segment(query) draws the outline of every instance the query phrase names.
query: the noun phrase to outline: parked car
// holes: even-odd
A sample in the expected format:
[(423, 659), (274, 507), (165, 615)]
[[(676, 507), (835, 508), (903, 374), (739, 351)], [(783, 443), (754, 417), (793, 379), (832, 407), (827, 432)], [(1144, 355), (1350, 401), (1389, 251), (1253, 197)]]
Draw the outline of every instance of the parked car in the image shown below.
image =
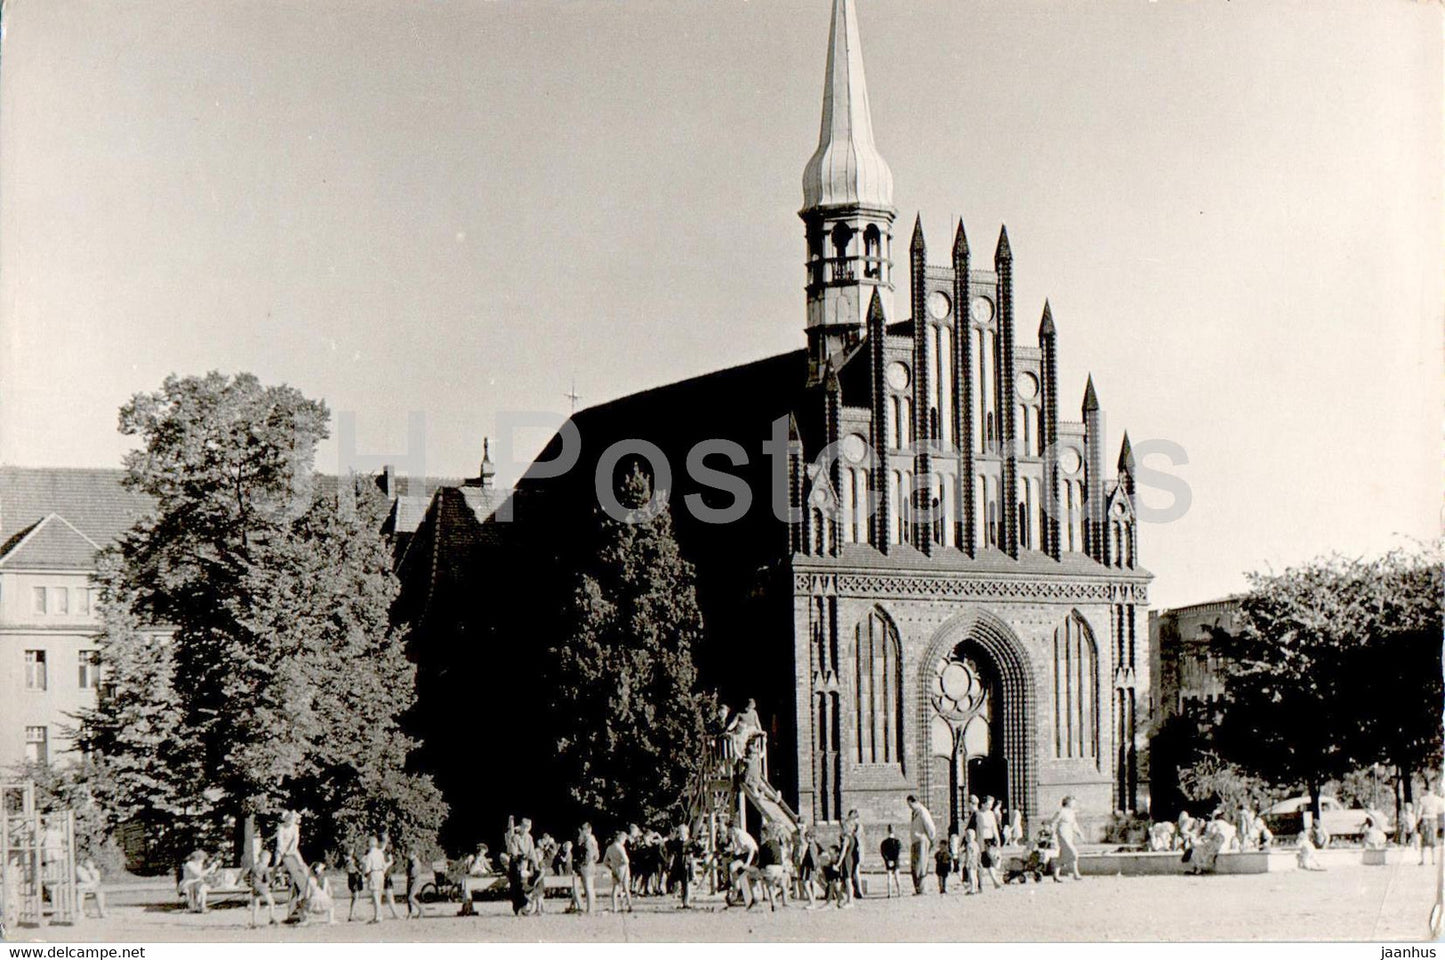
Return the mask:
[[(1321, 823), (1332, 838), (1360, 839), (1365, 831), (1365, 819), (1372, 812), (1363, 808), (1348, 808), (1334, 796), (1322, 795), (1320, 799)], [(1297, 835), (1302, 831), (1303, 813), (1310, 808), (1310, 800), (1307, 794), (1284, 800), (1268, 808), (1262, 816), (1271, 832), (1277, 836)], [(1393, 824), (1387, 815), (1377, 812), (1382, 827), (1388, 835), (1393, 833)]]

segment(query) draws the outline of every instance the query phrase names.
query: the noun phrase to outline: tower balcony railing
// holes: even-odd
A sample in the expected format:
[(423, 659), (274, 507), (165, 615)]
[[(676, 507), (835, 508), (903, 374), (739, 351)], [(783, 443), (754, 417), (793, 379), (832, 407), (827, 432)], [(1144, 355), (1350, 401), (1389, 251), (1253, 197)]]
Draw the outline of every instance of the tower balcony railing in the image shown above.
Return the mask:
[(884, 277), (886, 261), (880, 257), (831, 257), (811, 261), (807, 264), (809, 286), (822, 286), (826, 284), (835, 284), (855, 282), (858, 278), (859, 263), (862, 263), (862, 277), (866, 280), (881, 281)]

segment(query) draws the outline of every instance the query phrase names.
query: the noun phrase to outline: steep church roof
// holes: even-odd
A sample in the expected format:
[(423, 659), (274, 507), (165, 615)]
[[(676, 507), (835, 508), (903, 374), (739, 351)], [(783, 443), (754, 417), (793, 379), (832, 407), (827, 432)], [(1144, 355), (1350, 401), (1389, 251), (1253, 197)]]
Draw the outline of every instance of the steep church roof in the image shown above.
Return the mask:
[(854, 0), (835, 0), (830, 30), (820, 135), (817, 149), (805, 167), (803, 187), (805, 209), (821, 206), (852, 205), (891, 209), (893, 205), (892, 173), (874, 143)]

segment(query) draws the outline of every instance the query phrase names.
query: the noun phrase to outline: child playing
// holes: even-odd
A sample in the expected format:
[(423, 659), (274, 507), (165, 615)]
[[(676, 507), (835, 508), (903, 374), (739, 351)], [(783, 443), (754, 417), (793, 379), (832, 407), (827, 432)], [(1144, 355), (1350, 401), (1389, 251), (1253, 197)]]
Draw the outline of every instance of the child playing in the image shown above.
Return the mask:
[(347, 878), (347, 887), (350, 901), (348, 913), (348, 922), (353, 921), (358, 897), (363, 893), (365, 886), (365, 880), (359, 862), (353, 852), (348, 852), (346, 856), (345, 867)]
[(418, 898), (422, 881), (421, 880), (423, 866), (418, 852), (412, 851), (408, 857), (406, 868), (406, 887), (407, 919), (421, 919), (425, 914)]
[(629, 914), (633, 909), (630, 888), (630, 861), (626, 850), (627, 836), (626, 832), (619, 832), (613, 842), (606, 850), (603, 856), (603, 864), (610, 872), (613, 878), (612, 905), (613, 912), (619, 912), (620, 899), (625, 900)]
[(880, 846), (880, 853), (883, 860), (886, 873), (886, 883), (887, 897), (892, 898), (895, 888), (898, 892), (898, 896), (902, 897), (901, 881), (899, 867), (902, 849), (901, 840), (895, 836), (893, 824), (889, 824), (887, 828), (887, 834)]
[(1297, 858), (1298, 868), (1303, 870), (1320, 871), (1325, 869), (1314, 853), (1316, 849), (1310, 835), (1306, 832), (1300, 834)]
[(940, 895), (946, 894), (947, 879), (953, 868), (953, 858), (947, 845), (940, 845), (935, 854), (935, 869)]
[(247, 875), (251, 916), (250, 923), (251, 928), (257, 927), (259, 903), (264, 900), (268, 909), (268, 921), (271, 926), (277, 924), (275, 913), (276, 906), (271, 889), (272, 875), (270, 852), (258, 841), (253, 849), (252, 861), (247, 868)]
[(300, 921), (300, 925), (307, 925), (313, 917), (325, 917), (327, 924), (335, 924), (335, 909), (329, 881), (326, 876), (326, 863), (319, 861), (314, 864), (309, 876), (305, 893), (305, 911)]
[(964, 881), (966, 894), (972, 894), (981, 893), (981, 847), (978, 840), (976, 830), (970, 828), (966, 830), (964, 841)]

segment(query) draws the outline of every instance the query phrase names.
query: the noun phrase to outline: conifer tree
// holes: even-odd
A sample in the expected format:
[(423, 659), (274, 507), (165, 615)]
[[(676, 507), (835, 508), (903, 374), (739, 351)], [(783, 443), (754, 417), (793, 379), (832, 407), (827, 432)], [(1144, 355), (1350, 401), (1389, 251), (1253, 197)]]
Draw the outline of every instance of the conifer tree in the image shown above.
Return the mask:
[(636, 469), (623, 482), (619, 501), (633, 511), (625, 521), (598, 512), (596, 546), (581, 569), (567, 614), (565, 635), (549, 652), (551, 716), (558, 725), (554, 745), (578, 815), (601, 824), (659, 824), (680, 813), (691, 776), (699, 766), (706, 719), (712, 713), (713, 696), (699, 692), (693, 650), (703, 637), (703, 623), (695, 595), (693, 567), (681, 556), (666, 508), (648, 518), (640, 510), (650, 500), (651, 483)]

